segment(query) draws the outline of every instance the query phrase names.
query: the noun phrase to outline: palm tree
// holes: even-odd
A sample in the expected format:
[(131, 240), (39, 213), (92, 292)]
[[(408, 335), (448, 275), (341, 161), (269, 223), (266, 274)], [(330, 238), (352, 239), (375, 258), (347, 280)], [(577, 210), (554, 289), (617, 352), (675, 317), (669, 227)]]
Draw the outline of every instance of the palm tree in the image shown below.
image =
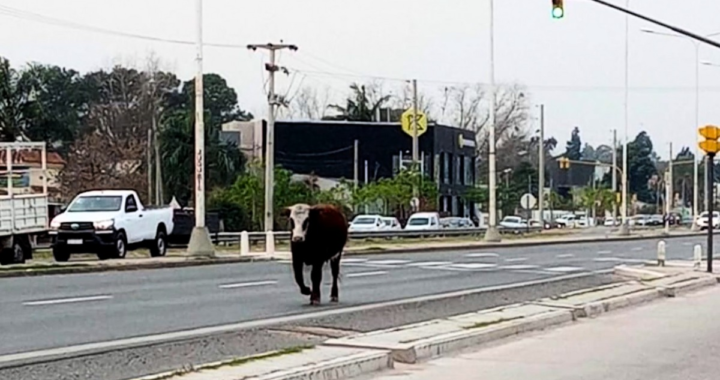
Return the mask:
[(340, 115), (323, 118), (326, 120), (335, 120), (358, 121), (370, 122), (374, 120), (378, 110), (380, 110), (383, 105), (390, 100), (390, 96), (383, 96), (376, 101), (372, 102), (364, 85), (352, 84), (350, 87), (352, 91), (352, 96), (346, 100), (346, 104), (344, 107), (339, 105), (329, 105), (328, 108), (332, 108), (340, 113)]

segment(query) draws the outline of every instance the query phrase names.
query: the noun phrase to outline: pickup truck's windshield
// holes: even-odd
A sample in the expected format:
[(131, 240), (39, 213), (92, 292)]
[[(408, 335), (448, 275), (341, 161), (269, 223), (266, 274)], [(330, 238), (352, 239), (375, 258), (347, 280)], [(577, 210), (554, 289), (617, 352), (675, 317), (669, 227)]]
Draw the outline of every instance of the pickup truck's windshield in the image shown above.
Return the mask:
[(101, 212), (118, 211), (121, 209), (122, 201), (122, 196), (84, 196), (79, 198), (66, 210), (69, 212)]

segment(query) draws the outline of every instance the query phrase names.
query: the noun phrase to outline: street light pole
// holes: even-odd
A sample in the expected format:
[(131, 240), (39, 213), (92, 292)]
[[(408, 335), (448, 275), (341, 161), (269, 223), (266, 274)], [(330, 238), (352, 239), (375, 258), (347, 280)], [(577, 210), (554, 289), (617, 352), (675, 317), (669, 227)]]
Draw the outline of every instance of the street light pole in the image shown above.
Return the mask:
[(210, 238), (209, 233), (205, 225), (205, 204), (204, 189), (205, 175), (204, 170), (205, 166), (204, 159), (204, 107), (203, 98), (204, 94), (203, 85), (203, 40), (202, 31), (203, 27), (202, 23), (203, 19), (202, 12), (203, 8), (202, 4), (202, 0), (196, 0), (196, 26), (197, 37), (196, 46), (197, 50), (196, 61), (195, 94), (195, 124), (194, 133), (195, 145), (194, 149), (195, 183), (195, 200), (194, 204), (195, 222), (188, 245), (188, 254), (191, 256), (214, 256), (214, 247)]
[[(622, 223), (618, 235), (629, 236), (628, 213), (628, 146), (629, 138), (628, 134), (629, 116), (629, 15), (625, 15), (625, 40), (624, 97), (624, 132), (623, 155), (622, 191), (621, 213), (622, 217)], [(626, 0), (626, 9), (629, 9), (630, 0)]]
[(497, 227), (497, 210), (496, 187), (497, 178), (496, 165), (496, 153), (495, 118), (496, 114), (495, 110), (496, 102), (495, 75), (494, 70), (494, 0), (489, 0), (490, 34), (490, 51), (489, 55), (490, 85), (490, 108), (488, 124), (489, 128), (489, 217), (488, 228), (485, 235), (485, 240), (489, 242), (497, 242), (501, 241), (501, 237)]
[(544, 218), (544, 204), (545, 200), (544, 193), (545, 175), (544, 171), (545, 167), (545, 153), (544, 134), (545, 130), (544, 119), (544, 104), (540, 104), (540, 121), (539, 144), (539, 155), (538, 192), (539, 203), (538, 207), (539, 213), (539, 221), (543, 229), (545, 225)]

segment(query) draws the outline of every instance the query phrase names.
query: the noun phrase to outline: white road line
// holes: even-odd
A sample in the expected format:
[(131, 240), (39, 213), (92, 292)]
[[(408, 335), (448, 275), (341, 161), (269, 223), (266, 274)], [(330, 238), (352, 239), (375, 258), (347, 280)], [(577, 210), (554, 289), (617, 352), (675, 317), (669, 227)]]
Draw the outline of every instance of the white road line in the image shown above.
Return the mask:
[(515, 262), (523, 262), (528, 260), (528, 258), (520, 257), (518, 258), (508, 258), (503, 261), (510, 263)]
[(535, 269), (540, 267), (537, 265), (510, 265), (508, 266), (502, 266), (501, 269), (510, 270), (522, 270)]
[(584, 268), (578, 267), (564, 266), (559, 267), (545, 268), (544, 270), (552, 272), (560, 272), (564, 273), (584, 270)]
[(694, 243), (688, 242), (684, 242), (683, 245), (686, 246), (690, 246)]
[(624, 259), (619, 258), (615, 257), (602, 257), (600, 258), (596, 258), (592, 261), (599, 262), (620, 262), (624, 260)]
[(341, 263), (363, 263), (368, 261), (368, 259), (354, 258), (343, 258), (341, 261)]
[(111, 299), (114, 297), (110, 295), (100, 295), (98, 296), (78, 297), (74, 298), (56, 299), (52, 300), (32, 301), (24, 302), (23, 305), (28, 306), (36, 306), (51, 305), (71, 303), (85, 302), (105, 300)]
[(412, 262), (409, 260), (375, 260), (373, 261), (369, 261), (365, 262), (368, 264), (381, 265), (391, 265), (406, 264)]
[(344, 277), (351, 278), (364, 277), (375, 276), (384, 275), (388, 273), (387, 271), (375, 271), (373, 272), (366, 272), (352, 273), (344, 275)]
[(570, 258), (574, 257), (574, 254), (560, 254), (555, 257), (557, 258)]
[(433, 266), (450, 265), (454, 263), (450, 262), (434, 261), (436, 262), (422, 262), (412, 263), (405, 265), (408, 267), (428, 267)]
[(641, 247), (635, 247), (631, 249), (633, 250), (631, 251), (641, 251), (645, 248)]
[(453, 268), (466, 269), (481, 269), (496, 268), (497, 266), (496, 264), (474, 263), (463, 263), (459, 264), (454, 264), (449, 266)]
[(597, 254), (600, 255), (610, 254), (613, 252), (610, 250), (605, 250), (603, 251), (598, 251)]
[(230, 289), (241, 288), (252, 287), (277, 284), (277, 281), (260, 281), (256, 282), (252, 282), (240, 283), (229, 284), (219, 285), (218, 287), (221, 289)]
[(492, 257), (496, 257), (500, 256), (496, 253), (471, 253), (473, 254), (469, 254), (465, 255), (465, 257), (472, 258), (479, 258)]

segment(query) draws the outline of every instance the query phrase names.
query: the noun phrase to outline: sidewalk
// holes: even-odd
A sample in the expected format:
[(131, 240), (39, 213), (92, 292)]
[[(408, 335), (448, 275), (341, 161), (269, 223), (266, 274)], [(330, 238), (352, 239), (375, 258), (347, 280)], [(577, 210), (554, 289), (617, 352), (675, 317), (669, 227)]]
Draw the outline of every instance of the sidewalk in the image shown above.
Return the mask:
[(720, 286), (698, 292), (604, 315), (596, 319), (585, 319), (568, 326), (504, 341), (476, 351), (447, 357), (416, 365), (395, 364), (395, 369), (372, 377), (373, 380), (433, 380), (442, 379), (465, 380), (515, 380), (522, 379), (545, 380), (648, 380), (673, 380), (714, 379), (720, 378), (720, 363), (717, 359), (720, 349)]

